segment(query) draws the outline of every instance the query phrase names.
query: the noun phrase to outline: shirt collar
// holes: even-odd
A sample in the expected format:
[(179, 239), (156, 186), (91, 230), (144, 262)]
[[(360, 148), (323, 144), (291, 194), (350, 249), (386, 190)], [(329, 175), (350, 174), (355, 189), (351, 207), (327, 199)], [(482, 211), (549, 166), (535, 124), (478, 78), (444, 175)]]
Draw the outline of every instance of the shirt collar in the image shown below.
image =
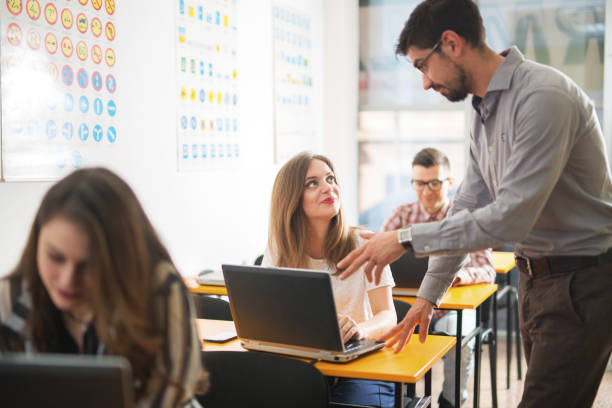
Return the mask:
[(525, 59), (516, 46), (514, 46), (500, 53), (505, 59), (495, 72), (487, 88), (484, 99), (474, 94), (472, 98), (472, 106), (480, 117), (481, 122), (484, 122), (489, 115), (493, 112), (499, 96), (495, 91), (501, 91), (509, 89), (511, 85), (513, 74), (516, 69)]
[(418, 202), (421, 211), (424, 215), (424, 222), (437, 221), (444, 219), (446, 215), (450, 206), (450, 201), (448, 198), (441, 208), (434, 214), (430, 214), (420, 202)]
[(490, 92), (502, 90), (506, 90), (510, 88), (512, 78), (515, 70), (525, 59), (522, 54), (516, 46), (514, 46), (500, 53), (501, 56), (505, 57), (502, 63), (495, 72), (488, 86), (485, 96)]

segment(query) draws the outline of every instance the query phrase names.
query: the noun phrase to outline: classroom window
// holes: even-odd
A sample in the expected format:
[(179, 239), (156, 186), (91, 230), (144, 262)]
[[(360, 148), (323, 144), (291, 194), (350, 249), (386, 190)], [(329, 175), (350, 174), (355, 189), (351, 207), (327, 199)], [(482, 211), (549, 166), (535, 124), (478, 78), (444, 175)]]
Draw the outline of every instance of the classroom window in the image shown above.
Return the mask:
[[(435, 147), (447, 154), (451, 162), (452, 175), (458, 183), (462, 180), (466, 161), (468, 131), (472, 114), (470, 97), (463, 103), (450, 103), (434, 91), (423, 91), (422, 77), (404, 58), (395, 56), (395, 45), (405, 22), (414, 8), (421, 1), (375, 0), (360, 0), (359, 120), (358, 129), (359, 160), (358, 164), (359, 212), (359, 223), (376, 230), (393, 208), (403, 202), (416, 200), (416, 196), (410, 185), (412, 158), (423, 147)], [(545, 0), (540, 2), (508, 0), (482, 0), (478, 2), (482, 14), (489, 46), (499, 52), (515, 44), (527, 58), (555, 67), (571, 77), (589, 96), (595, 103), (600, 121), (603, 125), (603, 93), (605, 17), (605, 0)]]

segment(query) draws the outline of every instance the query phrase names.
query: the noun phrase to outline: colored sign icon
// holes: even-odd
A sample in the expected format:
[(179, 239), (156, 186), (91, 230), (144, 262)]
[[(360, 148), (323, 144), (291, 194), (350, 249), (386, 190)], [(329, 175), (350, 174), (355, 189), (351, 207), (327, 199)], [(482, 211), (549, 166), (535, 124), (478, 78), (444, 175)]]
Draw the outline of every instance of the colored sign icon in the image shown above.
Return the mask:
[(62, 24), (64, 28), (69, 29), (72, 27), (73, 23), (73, 15), (70, 9), (66, 8), (65, 7), (62, 11), (60, 16)]
[(11, 45), (16, 46), (20, 45), (22, 38), (22, 31), (20, 27), (20, 26), (15, 23), (10, 23), (7, 29), (7, 39)]
[(88, 84), (88, 76), (86, 71), (84, 68), (80, 68), (77, 74), (77, 79), (78, 83), (81, 88), (86, 88)]
[(72, 69), (69, 65), (65, 65), (62, 69), (62, 80), (65, 85), (70, 86), (72, 83), (74, 79), (74, 73)]
[(85, 33), (87, 30), (88, 26), (88, 22), (87, 18), (84, 13), (79, 13), (77, 16), (76, 20), (77, 26), (77, 30), (81, 33)]
[(112, 22), (108, 22), (105, 27), (105, 34), (106, 36), (109, 41), (113, 41), (115, 37), (116, 33), (114, 25)]
[(110, 67), (114, 66), (116, 61), (116, 58), (114, 50), (111, 48), (107, 48), (105, 52), (105, 58), (106, 64)]
[(115, 1), (113, 0), (105, 0), (105, 9), (108, 14), (111, 15), (114, 13), (115, 9)]
[(38, 0), (28, 0), (26, 4), (26, 9), (27, 13), (30, 18), (31, 19), (35, 21), (39, 18), (41, 13), (41, 9), (40, 4)]
[(79, 110), (84, 114), (88, 112), (89, 106), (89, 101), (87, 97), (83, 95), (79, 99)]
[(86, 141), (89, 135), (89, 130), (88, 126), (84, 123), (82, 123), (79, 125), (78, 132), (78, 136), (81, 141)]
[(7, 7), (10, 13), (16, 16), (17, 15), (21, 13), (23, 8), (22, 0), (6, 0)]
[(92, 135), (93, 139), (97, 142), (100, 142), (103, 136), (103, 130), (101, 126), (102, 125), (95, 125), (92, 130)]
[(84, 41), (79, 41), (76, 46), (76, 54), (78, 58), (82, 61), (86, 61), (88, 54), (88, 48)]
[(41, 41), (41, 37), (37, 30), (33, 28), (28, 29), (27, 38), (27, 42), (30, 48), (36, 51), (39, 47), (40, 49)]
[(57, 10), (54, 4), (52, 3), (48, 3), (45, 5), (44, 12), (46, 21), (51, 25), (53, 25), (56, 23), (58, 16)]
[(74, 133), (74, 129), (72, 123), (68, 122), (65, 122), (62, 126), (62, 134), (66, 140), (68, 140), (72, 139)]
[(109, 100), (107, 103), (107, 111), (109, 115), (109, 116), (114, 117), (116, 113), (117, 107), (115, 102), (113, 101), (115, 100)]
[(57, 39), (53, 33), (48, 33), (45, 37), (45, 47), (49, 54), (55, 54), (58, 48), (58, 44)]
[(102, 30), (102, 24), (99, 18), (98, 17), (94, 17), (91, 21), (90, 25), (92, 34), (96, 37), (100, 37)]
[(91, 51), (91, 57), (93, 62), (97, 64), (98, 64), (101, 62), (102, 58), (102, 53), (101, 49), (99, 45), (93, 45)]
[(100, 98), (95, 98), (93, 102), (93, 110), (96, 115), (101, 115), (103, 111), (103, 104)]
[(107, 90), (111, 93), (114, 93), (116, 89), (116, 81), (113, 75), (112, 74), (108, 74), (106, 78), (106, 86)]
[(117, 132), (114, 126), (109, 126), (109, 127), (107, 130), (107, 138), (110, 143), (114, 143), (116, 141), (117, 137)]
[(101, 90), (103, 85), (102, 81), (102, 77), (100, 73), (96, 71), (92, 73), (92, 86), (96, 91), (100, 91)]
[(62, 54), (66, 57), (70, 57), (73, 53), (73, 45), (71, 39), (68, 37), (64, 37), (61, 42), (61, 46)]

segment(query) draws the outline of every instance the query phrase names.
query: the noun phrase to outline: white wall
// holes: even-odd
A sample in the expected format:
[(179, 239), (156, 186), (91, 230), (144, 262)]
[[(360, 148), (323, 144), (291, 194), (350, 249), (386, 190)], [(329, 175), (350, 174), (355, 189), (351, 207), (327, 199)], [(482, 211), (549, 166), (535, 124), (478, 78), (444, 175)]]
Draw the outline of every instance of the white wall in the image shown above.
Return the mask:
[[(182, 273), (189, 276), (206, 267), (218, 267), (222, 262), (249, 263), (264, 249), (266, 243), (270, 190), (279, 165), (273, 163), (272, 46), (272, 0), (239, 0), (238, 26), (239, 32), (238, 61), (243, 167), (229, 170), (186, 173), (177, 173), (175, 123), (175, 34), (173, 1), (155, 1), (156, 6), (142, 7), (139, 1), (120, 1), (117, 16), (117, 53), (123, 87), (117, 90), (118, 111), (117, 126), (124, 137), (110, 166), (132, 185)], [(356, 146), (354, 142), (357, 102), (357, 0), (324, 1), (284, 0), (280, 5), (312, 13), (314, 83), (319, 85), (320, 105), (316, 127), (319, 137), (311, 142), (311, 149), (329, 155), (335, 163), (344, 188), (345, 203), (352, 221), (356, 221)], [(40, 200), (51, 184), (46, 182), (0, 183), (0, 275), (9, 272), (18, 259)]]
[(357, 143), (358, 101), (359, 11), (357, 0), (335, 0), (324, 2), (324, 25), (326, 34), (324, 44), (324, 134), (322, 151), (331, 158), (334, 163), (342, 190), (343, 206), (350, 224), (356, 224), (358, 216), (358, 147)]

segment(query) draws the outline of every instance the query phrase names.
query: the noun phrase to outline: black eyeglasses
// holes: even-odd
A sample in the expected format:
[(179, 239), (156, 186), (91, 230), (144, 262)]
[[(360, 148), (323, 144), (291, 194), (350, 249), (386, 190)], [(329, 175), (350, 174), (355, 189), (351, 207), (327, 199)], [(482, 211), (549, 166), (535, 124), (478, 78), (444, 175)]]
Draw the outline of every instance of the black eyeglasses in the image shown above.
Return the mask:
[(441, 180), (437, 179), (429, 180), (430, 181), (425, 181), (413, 179), (412, 182), (413, 186), (416, 191), (423, 191), (426, 186), (432, 191), (439, 191), (441, 188), (444, 182), (448, 180), (449, 178), (448, 177)]
[(434, 45), (430, 51), (419, 63), (414, 65), (415, 68), (424, 73), (424, 68), (427, 61), (434, 52), (440, 47), (442, 41), (441, 37)]

